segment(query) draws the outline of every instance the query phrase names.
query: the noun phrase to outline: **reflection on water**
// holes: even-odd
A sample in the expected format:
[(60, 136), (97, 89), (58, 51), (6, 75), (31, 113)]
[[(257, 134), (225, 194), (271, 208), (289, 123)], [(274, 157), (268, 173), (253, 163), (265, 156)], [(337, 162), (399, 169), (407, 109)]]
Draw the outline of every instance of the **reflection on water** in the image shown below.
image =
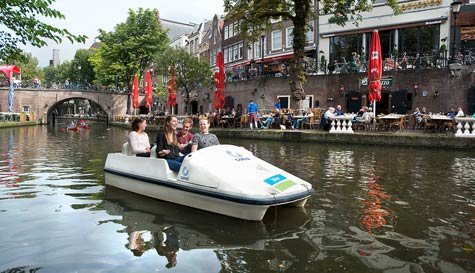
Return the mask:
[[(303, 210), (293, 209), (271, 210), (261, 222), (249, 222), (147, 198), (110, 187), (104, 187), (103, 166), (108, 151), (119, 151), (127, 136), (127, 130), (92, 123), (90, 129), (73, 132), (40, 126), (0, 130), (0, 251), (9, 255), (0, 255), (0, 272), (162, 272), (166, 270), (178, 272), (452, 272), (475, 272), (475, 156), (472, 152), (405, 149), (401, 148), (316, 145), (310, 143), (272, 142), (226, 139), (220, 142), (244, 146), (259, 157), (291, 172), (312, 183), (316, 191)], [(149, 133), (153, 142), (156, 133)]]

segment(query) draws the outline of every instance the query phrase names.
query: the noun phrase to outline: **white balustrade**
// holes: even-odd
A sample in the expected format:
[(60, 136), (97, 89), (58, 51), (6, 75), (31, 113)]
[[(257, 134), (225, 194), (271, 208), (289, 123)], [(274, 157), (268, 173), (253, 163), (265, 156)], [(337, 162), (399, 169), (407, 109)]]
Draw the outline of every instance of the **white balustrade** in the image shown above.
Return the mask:
[(465, 117), (457, 117), (455, 118), (456, 124), (456, 129), (455, 136), (458, 137), (474, 137), (475, 139), (475, 118)]
[(329, 118), (331, 121), (331, 125), (329, 133), (340, 133), (340, 134), (344, 133), (349, 134), (353, 134), (354, 132), (352, 128), (352, 121), (354, 117), (354, 115), (345, 115), (341, 116), (334, 116)]

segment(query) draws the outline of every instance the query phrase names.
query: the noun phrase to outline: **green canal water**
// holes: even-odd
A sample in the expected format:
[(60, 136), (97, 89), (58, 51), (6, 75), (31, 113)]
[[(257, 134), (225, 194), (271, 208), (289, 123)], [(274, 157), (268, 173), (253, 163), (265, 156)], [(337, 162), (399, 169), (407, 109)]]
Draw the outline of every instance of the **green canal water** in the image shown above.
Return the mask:
[[(248, 222), (139, 196), (104, 185), (103, 167), (107, 153), (120, 151), (122, 143), (126, 141), (127, 130), (93, 123), (90, 129), (77, 132), (64, 131), (57, 127), (40, 126), (0, 129), (0, 272), (277, 272), (471, 272), (475, 272), (475, 152), (463, 151), (351, 146), (230, 139), (221, 139), (221, 142), (243, 146), (259, 157), (312, 183), (316, 191), (303, 209), (286, 209), (270, 210), (262, 222)], [(156, 133), (148, 133), (153, 142)]]

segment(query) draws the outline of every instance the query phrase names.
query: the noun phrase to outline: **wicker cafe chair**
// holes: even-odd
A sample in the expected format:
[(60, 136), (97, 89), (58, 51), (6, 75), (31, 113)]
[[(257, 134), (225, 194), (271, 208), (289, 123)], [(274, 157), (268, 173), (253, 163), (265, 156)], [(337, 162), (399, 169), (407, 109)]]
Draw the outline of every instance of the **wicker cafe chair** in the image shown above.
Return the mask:
[(240, 118), (240, 123), (239, 121), (240, 128), (246, 128), (244, 127), (248, 126), (248, 116), (247, 114), (243, 114)]
[(391, 122), (390, 125), (391, 132), (394, 127), (398, 127), (401, 132), (403, 132), (405, 127), (406, 119), (405, 115), (404, 117), (403, 115), (402, 117), (396, 120)]
[(423, 120), (424, 124), (424, 132), (429, 129), (431, 129), (435, 130), (437, 127), (437, 123), (432, 120), (431, 120), (429, 116), (424, 116)]

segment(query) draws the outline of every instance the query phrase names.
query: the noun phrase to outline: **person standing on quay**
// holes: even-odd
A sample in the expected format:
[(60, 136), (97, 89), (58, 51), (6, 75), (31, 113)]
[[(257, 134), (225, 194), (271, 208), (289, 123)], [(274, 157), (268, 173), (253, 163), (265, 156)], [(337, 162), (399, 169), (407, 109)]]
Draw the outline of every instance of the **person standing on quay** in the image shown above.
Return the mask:
[(249, 125), (252, 130), (252, 124), (254, 123), (256, 130), (258, 127), (257, 114), (258, 108), (257, 104), (252, 101), (254, 100), (251, 99), (248, 105), (249, 124)]

